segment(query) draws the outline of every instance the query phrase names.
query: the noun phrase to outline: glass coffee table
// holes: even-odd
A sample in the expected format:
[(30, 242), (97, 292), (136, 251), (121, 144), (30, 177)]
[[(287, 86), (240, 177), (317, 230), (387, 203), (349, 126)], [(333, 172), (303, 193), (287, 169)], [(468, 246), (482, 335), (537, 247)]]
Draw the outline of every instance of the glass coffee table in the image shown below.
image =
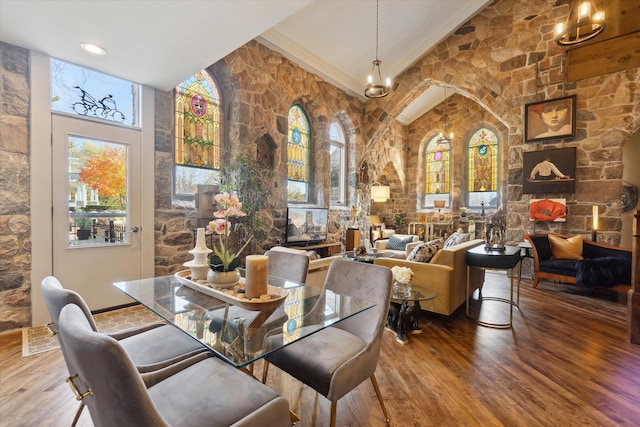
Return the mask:
[[(437, 295), (436, 292), (419, 286), (412, 286), (411, 292), (407, 295), (393, 292), (388, 314), (387, 323), (385, 327), (386, 330), (396, 334), (396, 341), (401, 344), (407, 344), (409, 335), (421, 333), (421, 329), (419, 325), (419, 317), (421, 308), (420, 301), (427, 301), (435, 299)], [(410, 301), (414, 301), (412, 305), (408, 305)]]

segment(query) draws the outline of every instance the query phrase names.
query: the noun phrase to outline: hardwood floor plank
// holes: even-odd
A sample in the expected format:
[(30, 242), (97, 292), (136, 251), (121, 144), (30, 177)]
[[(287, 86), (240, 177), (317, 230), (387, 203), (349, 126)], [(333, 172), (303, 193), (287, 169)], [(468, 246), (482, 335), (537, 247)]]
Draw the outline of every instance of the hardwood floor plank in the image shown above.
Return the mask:
[[(408, 345), (398, 345), (393, 334), (384, 332), (376, 376), (394, 426), (638, 426), (640, 418), (640, 346), (627, 343), (626, 304), (617, 297), (597, 295), (570, 285), (541, 282), (537, 289), (531, 289), (531, 280), (522, 281), (520, 310), (514, 308), (513, 329), (500, 330), (481, 327), (464, 315), (464, 307), (448, 317), (425, 313), (421, 315), (422, 334), (411, 335)], [(67, 374), (60, 349), (22, 358), (20, 332), (0, 335), (0, 426), (69, 426), (78, 405), (64, 380)], [(302, 419), (296, 424), (303, 427), (328, 425), (330, 403), (325, 398), (272, 366), (267, 383), (288, 399), (293, 409)], [(384, 418), (370, 381), (366, 381), (338, 402), (337, 420), (338, 426), (385, 426)], [(501, 321), (508, 318), (508, 304), (484, 301), (472, 301), (483, 318)], [(508, 296), (508, 277), (498, 274), (489, 274), (482, 294)], [(92, 426), (86, 409), (80, 419), (79, 426)], [(254, 372), (261, 373), (261, 363), (257, 363)]]

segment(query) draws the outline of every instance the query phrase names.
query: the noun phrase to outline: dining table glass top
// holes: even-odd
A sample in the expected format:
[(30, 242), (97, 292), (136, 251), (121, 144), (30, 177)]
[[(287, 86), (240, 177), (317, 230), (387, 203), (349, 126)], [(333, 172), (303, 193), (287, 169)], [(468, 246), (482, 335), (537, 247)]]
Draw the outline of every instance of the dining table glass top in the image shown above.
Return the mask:
[[(318, 287), (296, 283), (272, 276), (268, 277), (269, 293), (275, 295), (275, 301), (264, 303), (238, 300), (231, 291), (227, 293), (190, 281), (188, 276), (174, 275), (114, 283), (114, 286), (155, 313), (163, 319), (179, 328), (208, 347), (224, 360), (236, 367), (244, 367), (276, 350), (373, 307), (376, 303), (363, 299), (339, 294)], [(242, 280), (245, 272), (241, 270)]]

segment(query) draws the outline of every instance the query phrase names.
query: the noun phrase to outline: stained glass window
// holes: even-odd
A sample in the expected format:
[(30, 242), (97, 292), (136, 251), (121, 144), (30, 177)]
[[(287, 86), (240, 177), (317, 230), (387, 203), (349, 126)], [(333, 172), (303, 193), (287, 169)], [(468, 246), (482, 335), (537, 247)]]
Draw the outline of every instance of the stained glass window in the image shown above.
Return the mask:
[(345, 203), (345, 187), (346, 165), (345, 134), (342, 126), (336, 118), (331, 122), (330, 131), (330, 199), (331, 203)]
[(439, 137), (435, 136), (427, 145), (425, 152), (425, 207), (433, 207), (433, 200), (444, 200), (447, 206), (449, 202), (450, 188), (450, 144), (445, 142), (438, 142)]
[(481, 128), (472, 135), (469, 141), (468, 150), (468, 180), (469, 206), (479, 207), (483, 201), (486, 207), (498, 207), (498, 178), (497, 174), (498, 166), (498, 137), (494, 132), (486, 128)]
[(293, 201), (309, 201), (310, 169), (310, 126), (306, 114), (300, 106), (294, 105), (289, 109), (288, 126), (288, 143), (287, 147), (288, 161), (288, 200)]
[(176, 193), (188, 194), (195, 193), (198, 184), (211, 184), (216, 181), (217, 173), (212, 172), (220, 169), (221, 155), (222, 126), (221, 121), (221, 101), (217, 86), (207, 72), (201, 71), (182, 83), (176, 88), (175, 109), (176, 118), (175, 123), (175, 162), (176, 166), (175, 187)]

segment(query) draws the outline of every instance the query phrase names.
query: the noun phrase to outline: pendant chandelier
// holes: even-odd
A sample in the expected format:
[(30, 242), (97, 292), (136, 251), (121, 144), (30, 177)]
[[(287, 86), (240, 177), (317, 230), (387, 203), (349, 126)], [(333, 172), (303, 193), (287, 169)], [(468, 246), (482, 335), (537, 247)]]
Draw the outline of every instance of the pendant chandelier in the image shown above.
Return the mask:
[(603, 11), (598, 11), (592, 1), (584, 1), (576, 8), (577, 1), (571, 2), (569, 13), (565, 23), (558, 23), (555, 28), (556, 38), (557, 44), (564, 46), (569, 46), (578, 44), (594, 38), (604, 30), (605, 26)]
[[(438, 144), (450, 144), (454, 137), (454, 133), (449, 131), (449, 117), (447, 113), (447, 103), (446, 88), (444, 88), (444, 100), (443, 115), (440, 120), (443, 122), (444, 132), (440, 132), (437, 141)], [(444, 135), (448, 132), (447, 136)]]
[(372, 63), (372, 67), (371, 72), (368, 77), (366, 88), (364, 92), (365, 96), (372, 99), (384, 97), (388, 95), (388, 90), (391, 85), (391, 80), (387, 77), (386, 81), (383, 85), (382, 73), (380, 67), (381, 62), (378, 58), (379, 20), (379, 0), (376, 0), (376, 54), (375, 59)]

